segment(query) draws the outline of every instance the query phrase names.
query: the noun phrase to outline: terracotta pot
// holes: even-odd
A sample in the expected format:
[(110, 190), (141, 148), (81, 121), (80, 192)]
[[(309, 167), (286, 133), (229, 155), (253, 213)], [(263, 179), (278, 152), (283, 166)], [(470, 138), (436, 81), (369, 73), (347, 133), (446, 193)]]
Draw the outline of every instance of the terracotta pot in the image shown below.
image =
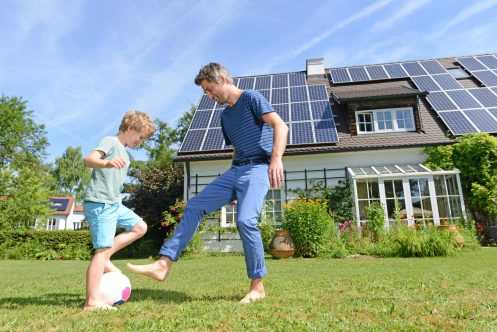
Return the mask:
[(438, 228), (439, 230), (444, 231), (456, 233), (455, 234), (454, 238), (456, 242), (456, 247), (460, 248), (463, 247), (464, 243), (464, 238), (459, 232), (457, 229), (457, 226), (453, 224), (449, 224), (447, 225), (439, 225)]
[(293, 256), (295, 252), (295, 246), (293, 241), (288, 230), (276, 230), (272, 239), (269, 246), (271, 255), (275, 258), (287, 258)]

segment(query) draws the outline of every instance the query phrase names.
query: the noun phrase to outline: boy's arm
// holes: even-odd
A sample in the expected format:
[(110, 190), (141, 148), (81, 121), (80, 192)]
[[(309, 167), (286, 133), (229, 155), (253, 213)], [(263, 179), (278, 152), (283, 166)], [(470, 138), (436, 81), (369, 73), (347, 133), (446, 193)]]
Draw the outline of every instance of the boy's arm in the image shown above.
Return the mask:
[(123, 158), (119, 157), (114, 158), (109, 160), (104, 160), (105, 152), (98, 150), (93, 150), (84, 160), (84, 166), (88, 168), (113, 168), (120, 169), (124, 167), (126, 163)]

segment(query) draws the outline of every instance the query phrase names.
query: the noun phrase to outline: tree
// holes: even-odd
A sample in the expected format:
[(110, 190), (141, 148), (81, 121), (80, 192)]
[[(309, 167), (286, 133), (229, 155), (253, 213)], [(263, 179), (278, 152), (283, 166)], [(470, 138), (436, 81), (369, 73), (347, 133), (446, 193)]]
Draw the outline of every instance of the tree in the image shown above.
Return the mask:
[(50, 209), (48, 204), (50, 193), (47, 169), (41, 160), (46, 154), (45, 150), (49, 143), (43, 125), (37, 125), (31, 117), (33, 112), (26, 109), (26, 102), (20, 98), (1, 96), (0, 101), (0, 227), (12, 227), (27, 226), (38, 217), (50, 214)]
[(40, 160), (46, 156), (45, 150), (48, 145), (44, 125), (37, 125), (31, 117), (33, 112), (26, 109), (26, 102), (21, 99), (23, 98), (11, 97), (0, 96), (0, 166), (10, 167), (11, 163), (22, 163), (27, 164), (34, 160)]
[(471, 211), (476, 220), (487, 225), (494, 222), (494, 220), (497, 215), (497, 138), (485, 133), (472, 133), (458, 137), (455, 144), (447, 146), (442, 146), (424, 149), (429, 156), (426, 163), (428, 167), (445, 169), (454, 167), (460, 170), (461, 185)]
[(176, 128), (177, 135), (176, 139), (178, 143), (182, 143), (185, 137), (191, 122), (197, 109), (195, 105), (191, 105), (190, 110), (184, 113), (180, 119), (178, 121)]
[(76, 198), (76, 200), (81, 200), (84, 192), (85, 186), (88, 183), (91, 176), (91, 170), (84, 167), (83, 160), (83, 156), (81, 151), (81, 147), (76, 147), (76, 148), (69, 146), (66, 150), (63, 155), (55, 160), (55, 168), (51, 173), (54, 178), (57, 187), (56, 189), (63, 194)]

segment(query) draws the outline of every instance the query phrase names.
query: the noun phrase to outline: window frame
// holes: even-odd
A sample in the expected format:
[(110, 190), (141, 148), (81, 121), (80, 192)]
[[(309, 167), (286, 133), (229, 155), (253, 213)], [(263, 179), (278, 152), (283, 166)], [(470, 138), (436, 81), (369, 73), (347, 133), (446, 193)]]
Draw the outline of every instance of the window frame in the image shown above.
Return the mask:
[[(415, 120), (414, 116), (414, 112), (412, 107), (398, 107), (394, 108), (371, 109), (363, 110), (359, 110), (355, 112), (355, 115), (357, 132), (359, 135), (380, 133), (403, 132), (411, 132), (416, 130)], [(404, 121), (405, 124), (407, 118), (397, 118), (397, 111), (402, 111), (404, 115), (407, 110), (409, 113), (412, 126), (407, 128), (398, 128), (399, 121)], [(379, 119), (379, 114), (388, 112), (390, 114), (390, 118), (392, 129), (380, 129), (379, 122), (387, 123), (387, 120), (383, 119)], [(367, 131), (361, 130), (361, 125), (369, 124), (370, 122), (360, 121), (360, 117), (367, 114), (372, 114), (372, 131)]]

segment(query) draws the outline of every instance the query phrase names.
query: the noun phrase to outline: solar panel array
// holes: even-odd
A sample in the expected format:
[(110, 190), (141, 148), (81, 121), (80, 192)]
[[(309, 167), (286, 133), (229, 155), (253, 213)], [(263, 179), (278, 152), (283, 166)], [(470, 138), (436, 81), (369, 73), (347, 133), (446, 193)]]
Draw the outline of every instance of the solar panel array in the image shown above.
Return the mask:
[(497, 133), (497, 116), (495, 110), (497, 106), (497, 57), (493, 55), (484, 55), (480, 56), (456, 58), (462, 67), (486, 87), (466, 89), (436, 60), (417, 61), (377, 65), (336, 68), (330, 69), (332, 83), (337, 84), (405, 78), (410, 78), (420, 91), (429, 91), (427, 100), (439, 115), (453, 134), (459, 135), (471, 132), (484, 132)]
[[(304, 72), (289, 73), (249, 77), (235, 78), (235, 85), (241, 89), (254, 89), (259, 91), (270, 103), (274, 109), (287, 124), (289, 128), (289, 133), (287, 141), (287, 145), (294, 145), (339, 142), (327, 91), (324, 84), (312, 85), (307, 85)], [(210, 151), (230, 149), (231, 145), (226, 147), (221, 128), (220, 115), (226, 105), (221, 105), (208, 98), (205, 93), (201, 98), (195, 114), (179, 152)]]

